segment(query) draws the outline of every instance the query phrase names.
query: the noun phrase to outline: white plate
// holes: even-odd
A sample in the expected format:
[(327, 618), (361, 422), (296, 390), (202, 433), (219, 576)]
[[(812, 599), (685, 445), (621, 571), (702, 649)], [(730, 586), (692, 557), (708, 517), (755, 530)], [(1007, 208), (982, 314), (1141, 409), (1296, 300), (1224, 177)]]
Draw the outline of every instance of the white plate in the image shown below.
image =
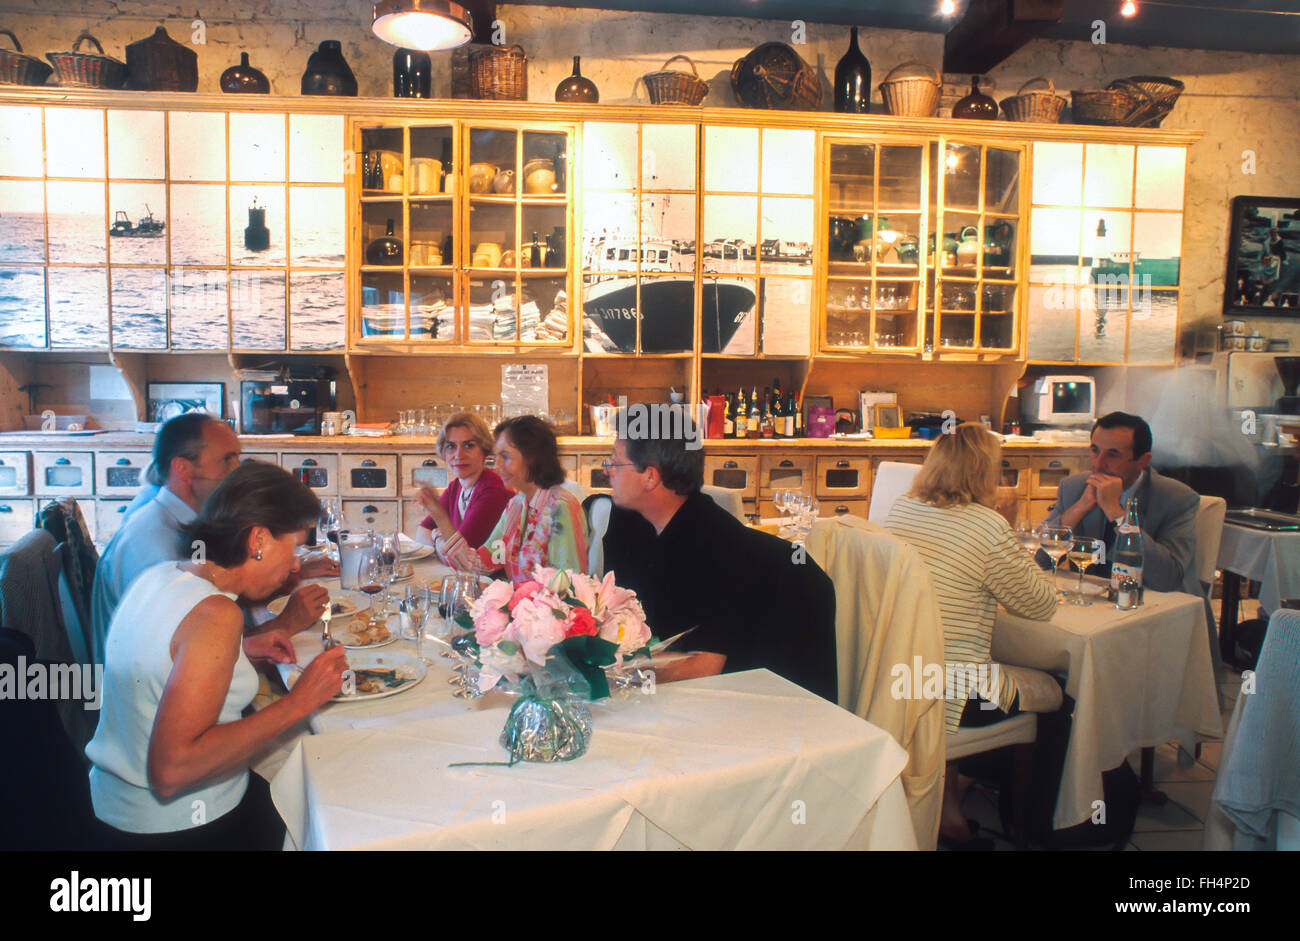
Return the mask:
[(399, 536), (399, 543), (402, 561), (414, 561), (426, 558), (433, 554), (432, 547), (417, 542), (402, 532)]
[[(404, 692), (419, 684), (427, 674), (427, 667), (419, 658), (408, 654), (368, 652), (362, 651), (347, 654), (348, 666), (355, 671), (370, 668), (395, 668), (399, 675), (407, 679), (402, 685), (386, 689), (380, 692), (367, 694), (355, 693), (349, 696), (340, 694), (334, 697), (332, 701), (339, 702), (351, 702), (383, 698)], [(285, 682), (291, 689), (301, 672), (296, 669)]]
[(352, 632), (352, 624), (365, 623), (355, 621), (345, 627), (331, 627), (330, 636), (346, 648), (354, 650), (369, 650), (379, 648), (393, 643), (399, 639), (398, 632), (390, 628), (389, 639), (377, 642), (363, 644), (348, 641), (355, 641), (359, 638)]
[[(336, 588), (329, 591), (329, 601), (330, 605), (339, 604), (344, 606), (343, 611), (333, 614), (331, 619), (338, 621), (350, 618), (356, 614), (368, 609), (370, 605), (370, 598), (366, 594), (356, 591)], [(282, 614), (289, 601), (290, 596), (286, 595), (274, 599), (268, 603), (267, 607), (271, 614), (277, 617)]]

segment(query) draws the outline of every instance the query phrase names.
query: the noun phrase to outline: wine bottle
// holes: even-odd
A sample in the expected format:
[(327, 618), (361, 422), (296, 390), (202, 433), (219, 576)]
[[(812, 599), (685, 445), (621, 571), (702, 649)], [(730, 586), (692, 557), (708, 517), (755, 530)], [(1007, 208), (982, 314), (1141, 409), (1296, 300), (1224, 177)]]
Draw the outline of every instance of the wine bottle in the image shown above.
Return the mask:
[(780, 438), (784, 437), (784, 415), (780, 381), (779, 377), (775, 376), (771, 394), (772, 413), (774, 429), (774, 437)]
[(795, 395), (794, 409), (795, 437), (804, 437), (806, 432), (804, 425), (802, 411), (802, 400), (801, 395)]
[(745, 400), (745, 394), (742, 387), (736, 394), (735, 405), (735, 437), (739, 439), (747, 437), (748, 429), (748, 412)]
[(723, 434), (724, 438), (735, 438), (735, 425), (731, 400), (731, 396), (728, 394), (724, 396), (724, 407)]
[(760, 422), (760, 438), (769, 439), (774, 437), (774, 422), (771, 409), (771, 391), (770, 387), (765, 387), (762, 402), (762, 407)]
[(756, 385), (751, 390), (748, 431), (751, 438), (761, 437), (762, 413), (759, 396)]
[(834, 86), (834, 111), (844, 113), (868, 114), (870, 110), (871, 80), (871, 69), (870, 62), (860, 49), (858, 42), (858, 30), (856, 26), (851, 28), (851, 36), (850, 47), (835, 67)]

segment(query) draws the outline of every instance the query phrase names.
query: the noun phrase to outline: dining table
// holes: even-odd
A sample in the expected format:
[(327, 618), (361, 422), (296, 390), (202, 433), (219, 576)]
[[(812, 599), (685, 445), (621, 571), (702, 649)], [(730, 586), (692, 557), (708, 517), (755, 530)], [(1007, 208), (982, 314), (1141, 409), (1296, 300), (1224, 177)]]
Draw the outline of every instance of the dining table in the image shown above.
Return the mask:
[[(629, 686), (620, 695), (590, 704), (594, 729), (586, 753), (571, 761), (511, 764), (499, 739), (514, 698), (500, 690), (466, 698), (443, 645), (431, 639), (447, 630), (435, 611), (426, 624), (422, 652), (429, 666), (420, 682), (386, 698), (330, 702), (284, 744), (270, 780), (272, 797), (287, 827), (286, 849), (917, 849), (916, 840), (900, 779), (908, 755), (886, 732), (764, 669), (670, 683)], [(293, 636), (300, 666), (323, 649), (319, 628)], [(436, 583), (451, 571), (433, 559), (415, 561), (412, 584)], [(415, 640), (403, 637), (375, 651), (415, 654)], [(283, 664), (281, 675), (290, 680), (294, 667)], [(338, 578), (319, 582), (337, 589)]]
[[(1141, 606), (1121, 611), (1105, 595), (1106, 581), (1085, 575), (1084, 590), (1092, 605), (1060, 604), (1049, 622), (1026, 619), (999, 609), (993, 633), (992, 656), (996, 662), (1030, 667), (1066, 676), (1065, 691), (1075, 702), (1069, 739), (1054, 818), (1054, 828), (1061, 829), (1090, 820), (1103, 796), (1102, 773), (1119, 765), (1134, 751), (1175, 741), (1190, 750), (1200, 741), (1221, 739), (1223, 728), (1205, 623), (1204, 599), (1192, 594), (1144, 590)], [(1076, 586), (1075, 577), (1069, 578), (1072, 591)]]
[(1260, 583), (1259, 603), (1268, 614), (1280, 608), (1284, 599), (1300, 598), (1300, 532), (1265, 530), (1237, 524), (1228, 519), (1224, 523), (1216, 566), (1223, 571), (1223, 589), (1219, 630), (1221, 656), (1226, 663), (1237, 663), (1235, 639), (1241, 593), (1241, 580), (1245, 578)]

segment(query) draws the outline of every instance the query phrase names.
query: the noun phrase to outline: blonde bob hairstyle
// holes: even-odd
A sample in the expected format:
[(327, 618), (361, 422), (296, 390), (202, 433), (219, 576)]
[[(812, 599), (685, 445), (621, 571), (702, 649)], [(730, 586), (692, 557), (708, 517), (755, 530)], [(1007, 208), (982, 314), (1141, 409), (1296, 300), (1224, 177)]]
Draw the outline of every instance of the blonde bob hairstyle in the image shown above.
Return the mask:
[(446, 422), (438, 433), (437, 442), (438, 455), (442, 456), (447, 444), (447, 432), (453, 429), (460, 428), (469, 431), (473, 440), (477, 443), (485, 456), (492, 455), (495, 443), (489, 428), (481, 417), (474, 413), (465, 411), (454, 413)]
[(964, 423), (951, 432), (939, 435), (907, 495), (940, 508), (975, 503), (991, 507), (995, 505), (997, 488), (1000, 481), (1000, 441), (980, 423)]

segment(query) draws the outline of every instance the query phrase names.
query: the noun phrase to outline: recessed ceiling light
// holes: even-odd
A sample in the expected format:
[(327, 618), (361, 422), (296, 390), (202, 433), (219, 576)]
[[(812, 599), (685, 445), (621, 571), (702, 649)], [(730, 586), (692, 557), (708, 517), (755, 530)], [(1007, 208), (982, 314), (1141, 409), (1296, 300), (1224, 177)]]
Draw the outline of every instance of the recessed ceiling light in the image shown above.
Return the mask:
[(940, 7), (940, 14), (946, 16), (953, 16), (956, 12), (956, 4), (955, 0), (942, 0)]
[(1124, 0), (1121, 6), (1120, 12), (1122, 16), (1131, 18), (1137, 14), (1137, 4), (1132, 0)]
[(372, 31), (381, 39), (396, 46), (426, 51), (451, 49), (465, 44), (472, 37), (472, 18), (467, 8), (449, 0), (382, 0), (373, 6)]

